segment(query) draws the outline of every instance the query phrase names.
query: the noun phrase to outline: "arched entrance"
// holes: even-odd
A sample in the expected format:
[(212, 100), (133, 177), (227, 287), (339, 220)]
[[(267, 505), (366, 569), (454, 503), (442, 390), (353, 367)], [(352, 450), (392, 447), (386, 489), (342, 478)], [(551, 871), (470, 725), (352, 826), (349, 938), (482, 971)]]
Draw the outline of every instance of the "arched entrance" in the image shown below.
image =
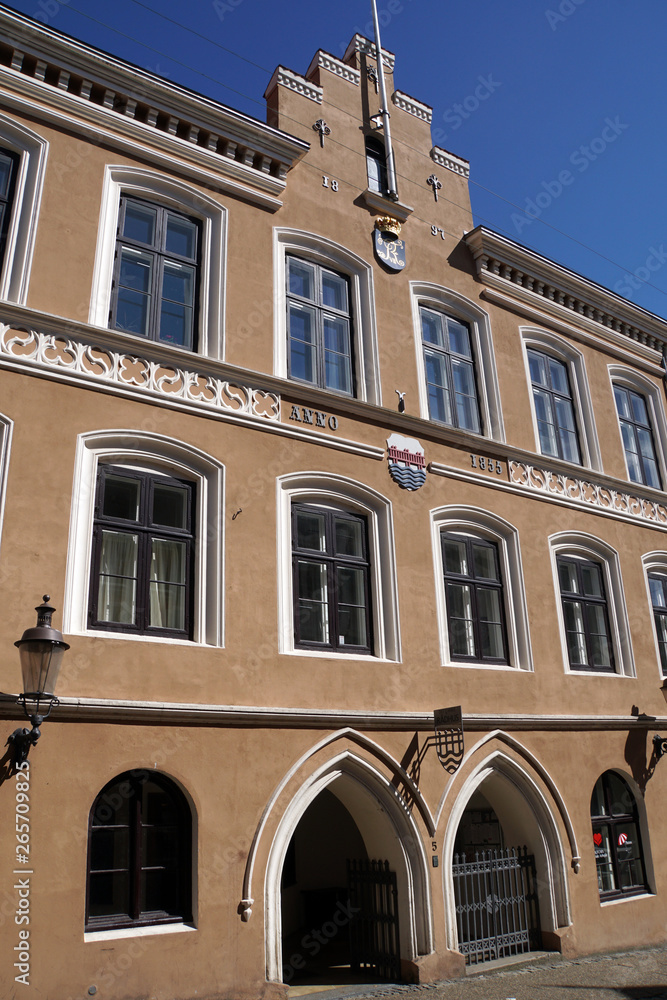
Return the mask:
[(453, 809), (445, 841), (448, 930), (449, 944), (463, 953), (469, 965), (553, 946), (558, 941), (553, 932), (569, 923), (564, 853), (555, 821), (545, 797), (532, 777), (515, 760), (496, 752), (467, 779)]
[(365, 761), (347, 754), (330, 762), (303, 784), (286, 810), (277, 829), (267, 867), (267, 972), (273, 981), (336, 983), (385, 979), (400, 980), (402, 966), (431, 949), (426, 858), (421, 839), (405, 803), (391, 783)]

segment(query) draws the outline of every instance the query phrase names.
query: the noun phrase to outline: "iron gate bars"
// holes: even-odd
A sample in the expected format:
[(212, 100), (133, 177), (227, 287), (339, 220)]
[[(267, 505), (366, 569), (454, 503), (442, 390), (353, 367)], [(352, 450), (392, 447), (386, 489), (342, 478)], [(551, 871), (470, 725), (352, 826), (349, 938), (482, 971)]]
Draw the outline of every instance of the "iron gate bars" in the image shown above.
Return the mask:
[(473, 860), (468, 860), (465, 855), (454, 855), (453, 873), (459, 949), (464, 955), (468, 965), (540, 949), (541, 942), (534, 856), (528, 855), (526, 847), (476, 852)]
[(347, 860), (348, 887), (352, 914), (350, 928), (350, 969), (367, 972), (387, 981), (400, 981), (400, 956), (396, 873), (390, 870), (388, 860)]

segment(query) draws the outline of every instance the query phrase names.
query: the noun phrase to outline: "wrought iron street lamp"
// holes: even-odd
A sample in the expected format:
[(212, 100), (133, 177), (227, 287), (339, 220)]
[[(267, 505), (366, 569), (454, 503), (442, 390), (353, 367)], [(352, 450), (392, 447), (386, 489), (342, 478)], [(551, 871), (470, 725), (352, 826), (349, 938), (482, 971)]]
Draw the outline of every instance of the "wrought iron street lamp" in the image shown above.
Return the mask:
[(657, 761), (664, 755), (667, 754), (667, 738), (655, 733), (653, 740), (654, 751)]
[(65, 643), (61, 632), (51, 626), (52, 616), (55, 610), (49, 603), (50, 597), (45, 594), (42, 605), (37, 607), (37, 625), (24, 631), (22, 638), (14, 643), (19, 650), (23, 680), (23, 692), (17, 699), (30, 723), (32, 728), (17, 728), (7, 740), (13, 751), (14, 766), (18, 766), (27, 759), (30, 748), (36, 744), (41, 734), (40, 727), (58, 701), (54, 693), (63, 655), (70, 647)]

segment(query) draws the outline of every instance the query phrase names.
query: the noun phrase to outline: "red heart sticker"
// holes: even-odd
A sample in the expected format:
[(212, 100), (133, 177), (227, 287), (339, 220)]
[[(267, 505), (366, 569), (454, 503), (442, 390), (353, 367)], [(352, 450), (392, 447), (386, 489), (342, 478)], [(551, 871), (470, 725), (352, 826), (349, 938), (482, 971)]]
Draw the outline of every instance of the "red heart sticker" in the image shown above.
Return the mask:
[(595, 845), (597, 846), (601, 846), (602, 842), (602, 834), (598, 832), (594, 833), (594, 837), (593, 837)]

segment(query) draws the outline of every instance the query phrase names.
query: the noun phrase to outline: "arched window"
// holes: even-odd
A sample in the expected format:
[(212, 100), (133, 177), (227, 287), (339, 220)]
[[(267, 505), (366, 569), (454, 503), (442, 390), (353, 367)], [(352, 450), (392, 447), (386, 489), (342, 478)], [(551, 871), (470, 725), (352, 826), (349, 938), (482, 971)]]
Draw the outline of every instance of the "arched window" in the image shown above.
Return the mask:
[(614, 771), (607, 771), (596, 781), (591, 800), (591, 816), (599, 892), (602, 900), (640, 893), (648, 890), (639, 825), (637, 804), (634, 795), (626, 781)]
[(179, 922), (192, 919), (191, 888), (191, 812), (184, 795), (170, 779), (153, 771), (133, 770), (116, 777), (104, 787), (94, 802), (89, 818), (86, 923), (87, 931)]
[(383, 142), (374, 136), (367, 136), (365, 142), (368, 183), (369, 190), (377, 193), (384, 194), (387, 192), (387, 179), (386, 152)]
[(665, 459), (665, 443), (667, 439), (667, 425), (659, 386), (649, 379), (632, 370), (619, 365), (608, 366), (613, 390), (628, 478), (631, 482), (657, 489), (663, 489), (667, 467)]

